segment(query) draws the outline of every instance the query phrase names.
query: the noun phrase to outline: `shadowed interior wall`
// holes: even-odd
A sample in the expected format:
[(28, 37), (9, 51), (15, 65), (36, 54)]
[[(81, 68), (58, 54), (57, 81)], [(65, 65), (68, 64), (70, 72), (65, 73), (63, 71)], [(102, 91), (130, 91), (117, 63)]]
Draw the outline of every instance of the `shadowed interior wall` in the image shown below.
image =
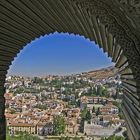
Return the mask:
[(25, 46), (33, 40), (43, 35), (52, 33), (56, 31), (61, 32), (68, 33), (72, 33), (76, 34), (83, 35), (91, 40), (96, 42), (99, 46), (103, 48), (104, 52), (107, 52), (108, 54), (116, 64), (115, 66), (120, 69), (123, 88), (124, 93), (123, 102), (123, 110), (127, 124), (128, 132), (130, 139), (133, 140), (133, 139), (138, 140), (140, 139), (140, 2), (135, 0), (0, 0), (0, 140), (5, 140), (5, 128), (6, 128), (4, 112), (5, 108), (4, 104), (5, 104), (4, 94), (5, 92), (4, 85), (7, 72), (11, 63), (20, 51)]

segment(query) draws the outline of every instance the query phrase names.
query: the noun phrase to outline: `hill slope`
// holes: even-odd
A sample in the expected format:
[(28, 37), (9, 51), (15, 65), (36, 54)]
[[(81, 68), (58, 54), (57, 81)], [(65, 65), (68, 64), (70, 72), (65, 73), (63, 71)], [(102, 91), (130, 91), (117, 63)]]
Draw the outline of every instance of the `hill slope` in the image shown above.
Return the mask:
[(89, 77), (93, 77), (97, 79), (102, 79), (110, 77), (116, 75), (118, 70), (114, 67), (113, 66), (109, 66), (111, 67), (104, 68), (97, 70), (90, 71), (86, 73), (83, 73), (83, 75)]

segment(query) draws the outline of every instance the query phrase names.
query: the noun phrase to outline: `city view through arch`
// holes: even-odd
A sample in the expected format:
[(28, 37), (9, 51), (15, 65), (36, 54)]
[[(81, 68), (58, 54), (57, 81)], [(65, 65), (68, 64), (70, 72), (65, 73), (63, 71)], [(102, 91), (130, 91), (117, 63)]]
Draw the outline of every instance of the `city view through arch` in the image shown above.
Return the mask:
[(121, 139), (119, 140), (127, 139), (126, 125), (124, 119), (121, 106), (122, 98), (122, 90), (119, 69), (115, 68), (114, 63), (111, 62), (111, 58), (108, 58), (108, 55), (104, 53), (102, 49), (92, 41), (81, 36), (72, 34), (60, 33), (55, 32), (54, 34), (47, 35), (33, 41), (22, 50), (15, 59), (8, 72), (5, 85), (6, 89), (5, 97), (6, 101), (5, 106), (6, 108), (5, 113), (7, 120), (7, 139), (47, 139), (65, 140), (66, 139), (79, 140), (83, 139), (88, 140), (93, 139), (97, 140), (112, 139)]
[[(41, 88), (38, 88), (41, 82), (47, 84), (46, 80), (39, 79), (50, 72), (47, 73), (46, 69), (39, 67), (43, 64), (37, 60), (39, 59), (33, 59), (32, 63), (26, 63), (26, 65), (18, 65), (19, 60), (22, 56), (15, 58), (19, 53), (27, 44), (40, 37), (40, 36), (49, 35), (55, 32), (72, 34), (83, 36), (93, 41), (101, 47), (104, 53), (105, 51), (115, 64), (115, 68), (119, 71), (119, 75), (114, 80), (121, 79), (117, 88), (122, 100), (121, 107), (117, 107), (119, 112), (123, 112), (124, 116), (121, 118), (125, 120), (125, 125), (127, 129), (127, 133), (123, 132), (125, 139), (136, 140), (140, 140), (140, 23), (140, 1), (124, 0), (54, 0), (56, 1), (50, 0), (1, 0), (0, 3), (0, 140), (12, 139), (33, 139), (30, 133), (34, 133), (35, 130), (34, 138), (35, 140), (35, 134), (38, 135), (38, 129), (36, 124), (35, 127), (21, 127), (16, 126), (9, 128), (7, 127), (8, 119), (6, 112), (9, 107), (7, 103), (14, 99), (23, 99), (15, 103), (15, 100), (10, 105), (13, 114), (8, 117), (12, 118), (18, 117), (20, 121), (13, 119), (21, 124), (30, 120), (30, 124), (32, 125), (31, 117), (32, 113), (27, 116), (15, 115), (15, 111), (20, 111), (23, 106), (23, 111), (30, 110), (29, 108), (32, 107), (33, 102), (26, 105), (27, 101), (32, 101), (29, 93), (32, 93), (35, 87), (39, 92)], [(47, 126), (53, 126), (56, 137), (53, 139), (93, 139), (97, 139), (98, 135), (96, 130), (103, 130), (101, 129), (93, 129), (96, 127), (91, 128), (95, 121), (95, 124), (99, 118), (99, 122), (103, 122), (104, 119), (107, 120), (107, 118), (100, 118), (99, 113), (95, 114), (96, 110), (92, 112), (87, 106), (84, 111), (84, 118), (80, 115), (78, 123), (82, 124), (80, 131), (82, 131), (83, 136), (79, 138), (73, 138), (63, 136), (61, 129), (65, 130), (65, 136), (67, 132), (65, 121), (62, 114), (58, 116), (61, 118), (56, 118), (54, 124), (46, 124), (44, 128), (40, 127), (40, 131), (44, 134), (50, 130)], [(70, 67), (66, 70), (57, 67), (56, 71), (51, 71), (53, 75), (63, 75), (65, 70), (65, 75), (80, 73), (85, 68), (82, 76), (86, 75), (96, 77), (98, 80), (97, 74), (101, 77), (108, 73), (105, 69), (102, 69), (104, 74), (99, 74), (99, 71), (95, 71), (95, 66), (92, 67), (94, 63), (90, 64), (86, 59), (87, 64), (82, 67), (82, 69), (79, 69), (79, 64), (76, 57), (74, 62), (75, 62), (76, 71), (71, 69), (69, 72)], [(15, 97), (6, 94), (8, 90), (7, 80), (11, 79), (10, 74), (15, 75), (25, 75), (27, 81), (19, 79), (20, 77), (15, 79), (20, 83), (22, 83), (17, 91), (19, 92), (28, 93), (28, 94), (27, 99), (22, 98), (21, 94)], [(114, 135), (121, 135), (124, 129), (120, 128), (111, 136), (104, 136), (108, 139), (120, 139), (122, 138)], [(98, 91), (102, 90), (106, 91), (106, 86), (102, 88), (97, 87), (93, 88), (95, 92), (93, 93), (105, 93)], [(119, 125), (117, 115), (114, 115), (111, 124), (115, 121)], [(80, 99), (80, 106), (83, 101), (87, 104), (89, 100), (85, 97), (82, 101)], [(110, 134), (106, 129), (102, 129), (108, 132), (101, 131), (100, 135)], [(35, 71), (31, 74), (28, 68), (29, 64)], [(54, 87), (54, 83), (59, 79), (49, 83), (48, 87)], [(36, 100), (44, 99), (41, 93), (38, 99), (33, 97), (36, 102)], [(86, 131), (90, 128), (95, 131), (92, 131), (92, 136)], [(40, 65), (37, 69), (33, 65), (35, 61)], [(58, 91), (61, 91), (61, 81), (57, 82), (59, 86)], [(28, 74), (32, 78), (36, 75), (37, 77), (32, 80), (28, 79)], [(14, 80), (9, 83), (16, 88)], [(10, 70), (8, 76), (7, 73), (13, 61), (13, 66)], [(39, 68), (44, 69), (40, 77)], [(39, 116), (43, 113), (38, 110), (36, 115)], [(50, 139), (50, 135), (48, 135), (41, 139)], [(31, 89), (29, 91), (25, 90), (24, 85)], [(18, 131), (24, 131), (21, 135), (17, 135)], [(94, 116), (89, 120), (86, 119), (91, 116), (90, 112)], [(36, 58), (40, 58), (44, 55), (39, 56), (37, 52)], [(49, 79), (52, 81), (52, 76), (48, 76)], [(50, 111), (47, 117), (52, 116)], [(85, 121), (89, 122), (88, 123), (86, 128)], [(84, 68), (89, 64), (91, 67)], [(103, 109), (98, 108), (98, 112)], [(69, 126), (74, 126), (71, 122)], [(76, 90), (77, 86), (72, 87)], [(45, 103), (41, 100), (40, 104)], [(23, 103), (22, 107), (18, 105)], [(92, 55), (88, 55), (87, 59)], [(72, 64), (67, 61), (67, 64)], [(48, 65), (48, 68), (53, 68)], [(87, 81), (92, 81), (92, 78)], [(69, 122), (68, 117), (66, 122)], [(27, 136), (27, 131), (30, 131)], [(65, 106), (63, 104), (59, 107)], [(78, 135), (75, 133), (74, 137)], [(83, 60), (82, 64), (86, 61)], [(52, 91), (54, 88), (50, 88)], [(123, 91), (123, 97), (121, 94)], [(91, 125), (91, 119), (93, 123)], [(46, 88), (44, 92), (46, 93)], [(24, 49), (20, 54), (25, 50)], [(97, 64), (99, 64), (97, 60)], [(97, 97), (97, 101), (99, 101)], [(117, 106), (117, 104), (113, 105)], [(37, 122), (36, 116), (35, 118)], [(59, 125), (63, 123), (63, 125)], [(80, 113), (81, 115), (81, 108)]]

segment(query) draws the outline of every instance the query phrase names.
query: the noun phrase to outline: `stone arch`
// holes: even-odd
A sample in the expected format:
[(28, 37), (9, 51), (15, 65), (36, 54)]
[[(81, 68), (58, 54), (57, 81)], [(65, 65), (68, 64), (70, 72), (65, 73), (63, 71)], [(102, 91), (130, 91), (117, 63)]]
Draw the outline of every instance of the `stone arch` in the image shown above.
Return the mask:
[[(6, 75), (10, 65), (14, 58), (25, 45), (41, 35), (52, 33), (56, 31), (61, 32), (65, 32), (83, 35), (91, 40), (96, 42), (103, 48), (104, 52), (108, 52), (108, 56), (112, 57), (112, 61), (116, 63), (116, 67), (120, 68), (121, 76), (124, 88), (123, 109), (127, 123), (128, 130), (130, 139), (140, 139), (140, 41), (139, 24), (137, 24), (136, 20), (140, 12), (138, 7), (140, 7), (140, 3), (129, 0), (65, 0), (21, 0), (1, 0), (0, 3), (0, 138), (5, 139), (5, 125), (4, 106), (5, 100), (3, 96), (5, 91), (4, 86)], [(132, 11), (135, 17), (131, 17)], [(130, 7), (129, 9), (128, 4)]]

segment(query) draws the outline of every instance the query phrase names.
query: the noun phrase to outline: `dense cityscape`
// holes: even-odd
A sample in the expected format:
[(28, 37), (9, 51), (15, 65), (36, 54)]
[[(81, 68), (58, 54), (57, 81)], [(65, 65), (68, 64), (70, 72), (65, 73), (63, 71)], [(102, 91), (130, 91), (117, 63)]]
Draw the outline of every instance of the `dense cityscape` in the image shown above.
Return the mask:
[(5, 114), (7, 119), (7, 139), (11, 140), (12, 138), (17, 139), (25, 139), (25, 137), (31, 137), (31, 139), (40, 140), (38, 139), (63, 140), (107, 140), (111, 139), (116, 140), (124, 140), (126, 135), (126, 131), (124, 117), (122, 112), (121, 105), (123, 95), (121, 86), (121, 82), (119, 73), (114, 70), (115, 68), (110, 67), (98, 71), (94, 71), (86, 73), (76, 74), (64, 76), (50, 75), (43, 77), (34, 77), (12, 76), (8, 76), (6, 79), (6, 85), (5, 83), (6, 91), (5, 96), (6, 102), (5, 106), (6, 106)]

